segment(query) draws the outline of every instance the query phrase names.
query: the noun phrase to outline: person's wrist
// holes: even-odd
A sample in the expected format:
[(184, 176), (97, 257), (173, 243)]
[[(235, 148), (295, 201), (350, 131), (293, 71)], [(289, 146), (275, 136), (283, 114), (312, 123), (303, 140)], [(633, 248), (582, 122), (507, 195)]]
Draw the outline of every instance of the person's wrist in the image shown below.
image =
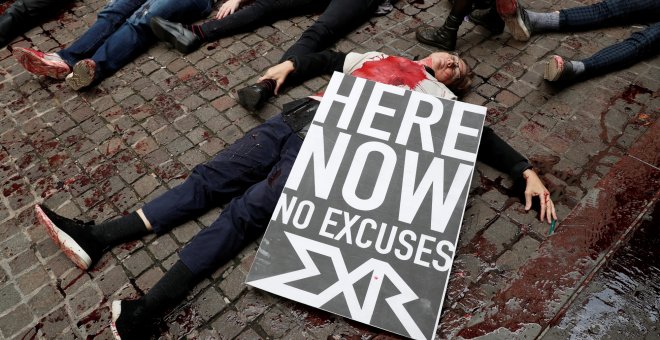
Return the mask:
[(284, 66), (285, 66), (288, 73), (293, 72), (295, 70), (295, 66), (292, 60), (287, 60), (284, 62)]
[(536, 175), (532, 168), (528, 168), (522, 172), (522, 177), (526, 180), (528, 180), (530, 176)]

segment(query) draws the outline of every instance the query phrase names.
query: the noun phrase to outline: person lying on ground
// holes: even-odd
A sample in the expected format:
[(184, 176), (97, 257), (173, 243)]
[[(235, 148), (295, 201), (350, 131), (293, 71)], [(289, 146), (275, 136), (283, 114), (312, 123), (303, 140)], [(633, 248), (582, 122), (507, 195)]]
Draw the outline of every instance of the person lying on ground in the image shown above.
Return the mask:
[(189, 53), (197, 49), (204, 43), (213, 41), (240, 33), (252, 32), (258, 28), (290, 17), (322, 12), (317, 21), (311, 26), (305, 30), (295, 44), (286, 51), (282, 60), (286, 60), (290, 55), (301, 55), (322, 50), (333, 44), (339, 39), (368, 20), (374, 13), (383, 0), (257, 0), (239, 9), (246, 0), (227, 0), (220, 8), (215, 19), (207, 21), (201, 24), (185, 25), (158, 17), (154, 17), (151, 21), (151, 25), (153, 32), (160, 40), (168, 42), (182, 53)]
[[(44, 206), (35, 206), (37, 218), (64, 253), (82, 270), (88, 270), (113, 246), (153, 233), (160, 235), (185, 222), (199, 217), (211, 209), (226, 204), (219, 216), (211, 225), (199, 232), (179, 254), (179, 259), (145, 295), (136, 300), (113, 300), (111, 328), (116, 336), (123, 339), (144, 338), (153, 332), (154, 326), (167, 310), (179, 304), (196, 284), (239, 253), (243, 247), (257, 239), (265, 231), (303, 141), (304, 135), (319, 104), (315, 97), (308, 97), (286, 104), (282, 113), (258, 126), (207, 162), (196, 166), (182, 184), (167, 191), (131, 214), (96, 225), (88, 225), (58, 215)], [(448, 86), (466, 84), (470, 73), (466, 63), (456, 56), (445, 53), (434, 53), (418, 62), (377, 52), (344, 54), (330, 51), (325, 51), (299, 57), (276, 66), (272, 73), (278, 84), (284, 78), (303, 72), (311, 76), (331, 72), (338, 69), (354, 76), (396, 85), (447, 99), (457, 99)], [(556, 212), (548, 191), (527, 160), (488, 128), (484, 128), (477, 159), (526, 181), (525, 198), (527, 211), (531, 206), (534, 195), (540, 197), (541, 219), (556, 219)]]
[(189, 22), (200, 19), (211, 12), (212, 0), (112, 0), (98, 13), (96, 22), (81, 36), (69, 46), (55, 53), (45, 53), (24, 47), (15, 47), (12, 54), (29, 73), (65, 81), (73, 90), (81, 90), (110, 76), (141, 54), (156, 40), (153, 35), (149, 26), (149, 21), (153, 16), (157, 16)]
[(0, 15), (0, 48), (7, 46), (13, 40), (21, 34), (41, 23), (41, 21), (47, 19), (72, 0), (17, 0)]
[(630, 66), (650, 56), (657, 55), (660, 51), (660, 0), (607, 0), (590, 5), (565, 9), (558, 11), (547, 13), (536, 12), (525, 9), (517, 0), (497, 0), (497, 10), (504, 19), (507, 27), (516, 40), (525, 41), (529, 40), (532, 35), (544, 32), (569, 32), (582, 31), (635, 23), (648, 23), (645, 29), (636, 32), (626, 39), (620, 42), (602, 49), (586, 59), (578, 60), (570, 60), (557, 55), (551, 56), (545, 68), (544, 79), (549, 81), (572, 82), (603, 74)]

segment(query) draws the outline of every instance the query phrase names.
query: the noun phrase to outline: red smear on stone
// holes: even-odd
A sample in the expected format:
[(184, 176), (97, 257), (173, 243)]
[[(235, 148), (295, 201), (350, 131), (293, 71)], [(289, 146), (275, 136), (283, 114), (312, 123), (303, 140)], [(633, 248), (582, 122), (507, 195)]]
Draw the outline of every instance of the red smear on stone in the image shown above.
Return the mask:
[(68, 156), (60, 154), (57, 154), (48, 158), (48, 163), (51, 168), (56, 168), (60, 166), (64, 161), (64, 160), (68, 159)]
[(43, 154), (47, 152), (48, 151), (53, 149), (59, 145), (59, 142), (56, 140), (51, 140), (53, 141), (45, 142), (41, 143), (35, 142), (35, 148), (39, 153)]
[(649, 89), (645, 88), (635, 84), (630, 84), (624, 91), (620, 96), (614, 98), (614, 100), (620, 98), (624, 100), (629, 103), (632, 103), (638, 94), (642, 93), (651, 94), (654, 92)]
[(186, 168), (180, 163), (171, 162), (155, 169), (156, 174), (163, 180), (178, 179), (184, 179), (188, 176), (184, 170)]
[[(550, 304), (564, 303), (564, 298), (588, 280), (581, 282), (585, 275), (595, 270), (596, 260), (611, 253), (632, 233), (639, 222), (639, 218), (649, 206), (649, 202), (660, 198), (660, 172), (630, 157), (623, 157), (569, 215), (558, 225), (556, 233), (545, 241), (539, 249), (540, 256), (529, 261), (519, 269), (516, 277), (492, 298), (493, 305), (482, 322), (460, 330), (456, 335), (469, 338), (485, 335), (501, 327), (506, 328), (514, 332), (527, 324), (538, 324), (545, 328), (556, 315)], [(653, 144), (640, 147), (654, 148)]]
[(115, 169), (114, 165), (110, 164), (103, 164), (96, 168), (92, 174), (92, 177), (97, 180), (103, 180), (108, 178), (114, 175)]
[(66, 286), (62, 287), (65, 291), (67, 289), (76, 283), (79, 279), (85, 275), (85, 272), (83, 271), (81, 271), (79, 275), (69, 282)]
[(191, 306), (187, 306), (187, 307), (181, 310), (176, 316), (174, 321), (181, 329), (180, 334), (186, 334), (190, 332), (199, 325), (199, 317), (196, 312)]
[(653, 91), (635, 84), (631, 84), (620, 94), (611, 98), (610, 99), (606, 108), (600, 115), (600, 126), (601, 130), (600, 137), (604, 143), (609, 144), (616, 142), (617, 138), (613, 138), (613, 140), (608, 140), (608, 129), (606, 123), (606, 116), (610, 109), (615, 103), (617, 100), (621, 99), (631, 104), (633, 103), (637, 95), (641, 93), (649, 94), (653, 94)]
[(486, 116), (486, 121), (489, 123), (494, 123), (500, 120), (500, 118), (504, 116), (504, 114), (505, 110), (502, 108), (498, 108), (492, 107), (487, 109)]
[(315, 309), (307, 309), (307, 315), (305, 318), (305, 322), (310, 325), (314, 327), (319, 327), (323, 326), (332, 322), (330, 318), (328, 313)]
[(215, 80), (217, 81), (219, 85), (223, 86), (227, 86), (229, 83), (229, 81), (227, 77), (223, 75), (221, 75)]
[(3, 195), (6, 197), (10, 196), (12, 193), (16, 192), (19, 194), (21, 194), (23, 189), (23, 184), (21, 183), (12, 183), (9, 188), (4, 188), (3, 191)]
[(405, 86), (410, 89), (413, 89), (426, 78), (427, 73), (423, 65), (417, 63), (406, 58), (393, 56), (389, 56), (379, 60), (365, 62), (360, 68), (351, 73), (352, 76), (368, 79), (374, 81), (396, 86)]

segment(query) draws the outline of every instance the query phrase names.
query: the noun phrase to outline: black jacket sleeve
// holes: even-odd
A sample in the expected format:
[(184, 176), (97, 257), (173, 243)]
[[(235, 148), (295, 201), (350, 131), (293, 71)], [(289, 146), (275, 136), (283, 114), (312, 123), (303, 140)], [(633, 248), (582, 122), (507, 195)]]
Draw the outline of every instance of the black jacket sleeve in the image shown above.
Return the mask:
[(514, 180), (520, 179), (524, 171), (532, 167), (526, 158), (498, 136), (491, 128), (486, 126), (483, 130), (481, 141), (477, 156), (478, 160), (500, 171), (508, 173)]
[(346, 54), (344, 53), (329, 50), (322, 51), (301, 56), (293, 56), (288, 59), (294, 63), (294, 71), (290, 74), (288, 76), (285, 82), (285, 86), (295, 86), (305, 81), (321, 75), (331, 74), (335, 71), (342, 72)]

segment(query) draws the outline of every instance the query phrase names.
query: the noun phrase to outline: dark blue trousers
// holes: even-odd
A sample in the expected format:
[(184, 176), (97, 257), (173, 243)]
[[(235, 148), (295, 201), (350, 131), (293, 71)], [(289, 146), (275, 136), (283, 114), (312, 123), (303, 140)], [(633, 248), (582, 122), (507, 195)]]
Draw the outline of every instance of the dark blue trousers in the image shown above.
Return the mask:
[(582, 60), (585, 66), (585, 76), (591, 76), (606, 73), (618, 69), (624, 68), (660, 52), (660, 0), (606, 0), (595, 4), (560, 10), (560, 31), (577, 31), (602, 28), (625, 24), (638, 23), (650, 23), (646, 29), (634, 33), (628, 38), (620, 42), (602, 49), (589, 58)]
[(237, 255), (245, 245), (260, 236), (265, 230), (302, 143), (302, 139), (278, 115), (257, 127), (206, 163), (196, 166), (184, 183), (168, 191), (143, 207), (143, 211), (157, 234), (162, 234), (174, 227), (202, 215), (212, 208), (228, 203), (216, 221), (198, 233), (180, 253), (180, 259), (195, 275), (203, 275), (211, 272)]

